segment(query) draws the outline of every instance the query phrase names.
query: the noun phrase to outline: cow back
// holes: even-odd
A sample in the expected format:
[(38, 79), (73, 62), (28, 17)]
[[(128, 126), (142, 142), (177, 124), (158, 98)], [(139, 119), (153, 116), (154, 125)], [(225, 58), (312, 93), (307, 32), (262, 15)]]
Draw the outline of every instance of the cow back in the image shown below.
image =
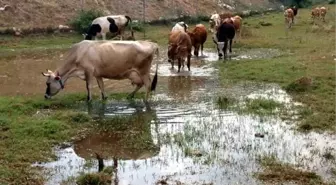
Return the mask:
[(145, 74), (149, 72), (152, 60), (154, 56), (156, 49), (155, 43), (144, 41), (92, 41), (84, 47), (78, 51), (84, 55), (80, 61), (80, 66), (86, 70), (91, 71), (95, 76), (99, 76), (104, 78), (123, 79), (126, 71), (133, 68), (138, 70), (141, 74)]
[(206, 27), (202, 24), (197, 24), (196, 26), (190, 34), (189, 32), (189, 34), (192, 44), (193, 45), (195, 46), (197, 44), (202, 44), (206, 41), (207, 37), (207, 32)]
[(220, 25), (216, 34), (218, 42), (227, 42), (225, 41), (230, 40), (234, 38), (235, 34), (235, 29), (233, 24), (228, 23), (224, 23)]
[[(186, 32), (182, 31), (173, 31), (170, 33), (169, 40), (168, 56), (169, 58), (186, 57), (190, 52), (191, 54), (192, 43), (190, 37)], [(182, 49), (179, 49), (180, 48)], [(176, 55), (178, 56), (175, 56)]]

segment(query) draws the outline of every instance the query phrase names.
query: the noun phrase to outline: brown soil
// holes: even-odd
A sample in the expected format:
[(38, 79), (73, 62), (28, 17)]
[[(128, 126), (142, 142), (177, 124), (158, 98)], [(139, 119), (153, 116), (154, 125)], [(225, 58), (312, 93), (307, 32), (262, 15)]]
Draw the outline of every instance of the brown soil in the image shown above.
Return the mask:
[[(7, 5), (12, 6), (4, 11), (0, 11), (0, 27), (18, 27), (22, 28), (33, 27), (38, 27), (57, 26), (60, 24), (67, 24), (76, 14), (76, 12), (82, 9), (100, 9), (106, 14), (126, 14), (130, 16), (134, 19), (142, 19), (143, 15), (143, 1), (139, 0), (79, 0), (75, 1), (63, 0), (0, 0), (0, 7)], [(216, 1), (212, 0), (196, 0), (192, 1), (182, 0), (146, 0), (146, 20), (153, 20), (161, 18), (171, 18), (181, 14), (188, 15), (196, 15), (196, 13), (204, 15), (209, 15), (215, 11), (221, 12), (227, 10), (221, 6), (224, 3), (236, 7), (236, 10), (266, 8), (273, 7), (276, 5), (268, 1), (256, 0), (240, 0), (232, 4), (230, 0), (220, 0)]]

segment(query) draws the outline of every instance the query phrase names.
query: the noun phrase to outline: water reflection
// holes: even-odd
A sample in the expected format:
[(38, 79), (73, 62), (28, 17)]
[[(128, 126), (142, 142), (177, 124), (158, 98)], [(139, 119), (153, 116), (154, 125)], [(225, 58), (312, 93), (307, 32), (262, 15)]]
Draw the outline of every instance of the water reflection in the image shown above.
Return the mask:
[[(258, 162), (260, 156), (269, 155), (274, 155), (282, 161), (296, 165), (300, 164), (302, 168), (314, 171), (326, 178), (332, 179), (330, 169), (333, 164), (325, 160), (322, 155), (328, 148), (335, 152), (336, 140), (335, 135), (305, 134), (298, 133), (289, 125), (276, 118), (241, 115), (236, 113), (218, 110), (212, 100), (201, 98), (205, 94), (230, 93), (243, 86), (248, 97), (261, 92), (267, 92), (272, 97), (276, 97), (279, 91), (283, 99), (287, 99), (288, 95), (283, 94), (279, 87), (272, 85), (273, 90), (268, 91), (271, 86), (254, 86), (240, 85), (229, 87), (224, 90), (205, 85), (203, 91), (190, 95), (199, 97), (184, 102), (167, 100), (163, 99), (151, 107), (153, 112), (147, 112), (142, 102), (134, 102), (133, 105), (125, 101), (113, 101), (106, 104), (104, 120), (111, 119), (117, 115), (139, 116), (128, 123), (132, 126), (123, 131), (123, 127), (113, 129), (105, 135), (101, 133), (94, 133), (84, 140), (74, 143), (74, 147), (61, 150), (56, 153), (60, 158), (57, 162), (44, 164), (48, 168), (53, 168), (52, 163), (63, 167), (58, 169), (58, 174), (50, 179), (49, 184), (56, 184), (70, 176), (75, 175), (82, 171), (97, 171), (97, 164), (94, 160), (92, 168), (84, 168), (85, 162), (83, 158), (90, 158), (92, 151), (101, 151), (106, 157), (105, 164), (111, 166), (113, 162), (111, 156), (119, 156), (118, 165), (118, 172), (119, 184), (132, 184), (141, 185), (154, 184), (161, 179), (165, 179), (172, 184), (180, 183), (195, 184), (210, 183), (222, 185), (227, 184), (261, 184), (252, 175), (260, 169)], [(142, 138), (151, 138), (148, 144), (157, 150), (149, 151), (146, 145), (141, 144)], [(138, 141), (140, 148), (132, 150), (132, 143)], [(191, 80), (191, 90), (199, 86), (195, 81)], [(168, 95), (177, 97), (182, 95), (167, 91)], [(262, 133), (266, 136), (262, 138), (254, 137), (256, 133)], [(135, 131), (149, 130), (150, 135)], [(143, 128), (141, 122), (152, 123)], [(107, 135), (112, 133), (117, 133), (118, 137)], [(192, 155), (196, 151), (202, 155)], [(93, 112), (101, 110), (97, 107)]]

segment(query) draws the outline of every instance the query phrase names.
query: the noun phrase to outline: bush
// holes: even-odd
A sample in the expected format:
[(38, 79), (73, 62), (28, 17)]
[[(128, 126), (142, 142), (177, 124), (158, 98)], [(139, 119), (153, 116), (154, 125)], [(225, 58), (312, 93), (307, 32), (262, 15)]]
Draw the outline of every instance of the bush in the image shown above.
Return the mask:
[(83, 33), (87, 31), (90, 25), (94, 19), (98, 17), (103, 16), (103, 14), (102, 12), (98, 10), (93, 10), (89, 10), (88, 11), (84, 10), (79, 11), (78, 15), (71, 21), (70, 20), (70, 25), (72, 26), (74, 30), (80, 33)]
[[(134, 31), (143, 32), (144, 30), (144, 23), (142, 22), (137, 21), (139, 22), (132, 22), (132, 28)], [(129, 27), (128, 28), (129, 30)]]
[(328, 0), (328, 4), (335, 4), (335, 0)]

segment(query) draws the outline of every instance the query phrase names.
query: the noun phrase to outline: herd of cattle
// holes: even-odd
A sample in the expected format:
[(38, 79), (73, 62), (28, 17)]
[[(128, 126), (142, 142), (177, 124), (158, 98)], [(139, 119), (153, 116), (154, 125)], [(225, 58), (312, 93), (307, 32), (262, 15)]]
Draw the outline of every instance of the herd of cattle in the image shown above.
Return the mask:
[[(158, 63), (156, 63), (156, 68), (155, 75), (152, 82), (150, 76), (151, 65), (155, 54), (159, 55), (159, 48), (158, 44), (148, 41), (123, 41), (123, 36), (125, 29), (132, 21), (130, 17), (123, 15), (99, 17), (93, 21), (84, 37), (84, 40), (76, 44), (71, 48), (64, 64), (58, 68), (55, 72), (48, 70), (43, 75), (47, 77), (45, 98), (50, 98), (55, 95), (63, 88), (66, 81), (72, 77), (78, 77), (86, 82), (87, 93), (88, 93), (87, 99), (91, 101), (91, 88), (93, 79), (95, 78), (101, 91), (102, 99), (106, 99), (103, 78), (117, 80), (126, 79), (130, 79), (132, 84), (136, 86), (134, 91), (129, 95), (130, 99), (144, 85), (147, 91), (145, 101), (148, 100), (149, 93), (155, 89), (157, 82)], [(186, 59), (189, 72), (192, 47), (194, 47), (194, 55), (198, 58), (200, 49), (203, 56), (203, 50), (208, 34), (206, 27), (202, 24), (197, 24), (193, 30), (189, 31), (189, 26), (183, 22), (177, 22), (169, 34), (168, 49), (168, 60), (174, 69), (175, 60), (178, 64), (178, 73), (183, 66)], [(216, 13), (211, 15), (209, 23), (213, 41), (217, 48), (219, 58), (223, 57), (227, 58), (227, 50), (232, 53), (232, 42), (235, 36), (241, 37), (242, 25), (242, 18), (229, 12), (220, 14)], [(289, 29), (294, 22), (294, 17), (298, 14), (298, 10), (295, 6), (285, 10), (284, 15)], [(120, 41), (91, 41), (93, 38), (97, 40), (97, 36), (101, 36), (105, 40), (106, 36), (109, 32), (120, 36)], [(323, 21), (326, 14), (326, 7), (312, 9), (312, 18), (321, 17)], [(131, 35), (134, 40), (133, 30), (131, 25)]]
[[(291, 28), (292, 24), (294, 24), (294, 17), (296, 16), (298, 12), (298, 8), (294, 7), (289, 8), (285, 10), (284, 14), (285, 18), (285, 22), (286, 22), (288, 28)], [(325, 17), (327, 13), (327, 8), (325, 7), (315, 7), (317, 8), (313, 8), (311, 12), (311, 17), (313, 21), (320, 19), (324, 22), (325, 22)]]

